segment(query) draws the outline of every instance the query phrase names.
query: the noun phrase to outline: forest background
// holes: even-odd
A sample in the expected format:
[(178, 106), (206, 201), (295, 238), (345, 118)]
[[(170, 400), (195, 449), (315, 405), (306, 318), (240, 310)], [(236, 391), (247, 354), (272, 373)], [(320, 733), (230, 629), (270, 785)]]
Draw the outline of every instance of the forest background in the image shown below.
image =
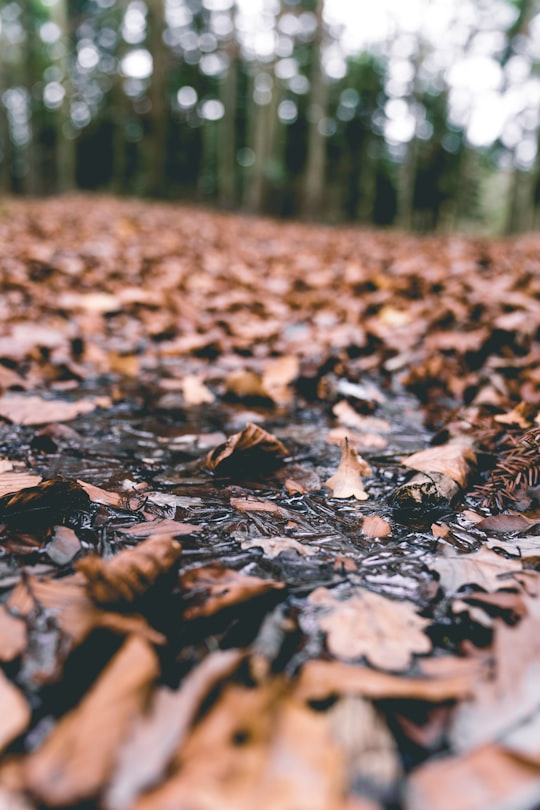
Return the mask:
[(528, 230), (538, 223), (540, 201), (540, 2), (533, 0), (353, 0), (0, 0), (0, 194), (44, 195), (79, 190), (194, 201), (277, 216), (413, 228), (501, 233)]

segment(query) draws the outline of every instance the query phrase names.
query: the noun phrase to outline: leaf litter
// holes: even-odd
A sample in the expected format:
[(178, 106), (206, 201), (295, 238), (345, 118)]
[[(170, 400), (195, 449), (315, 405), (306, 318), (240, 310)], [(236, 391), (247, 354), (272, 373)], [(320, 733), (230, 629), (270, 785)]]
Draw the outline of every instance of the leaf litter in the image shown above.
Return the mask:
[(0, 271), (4, 305), (0, 327), (0, 698), (3, 715), (0, 802), (15, 808), (80, 806), (120, 810), (189, 807), (348, 810), (466, 807), (537, 806), (540, 757), (534, 734), (538, 723), (538, 533), (538, 355), (540, 243), (536, 235), (498, 242), (461, 237), (423, 237), (254, 220), (170, 205), (83, 198), (7, 202), (0, 217)]

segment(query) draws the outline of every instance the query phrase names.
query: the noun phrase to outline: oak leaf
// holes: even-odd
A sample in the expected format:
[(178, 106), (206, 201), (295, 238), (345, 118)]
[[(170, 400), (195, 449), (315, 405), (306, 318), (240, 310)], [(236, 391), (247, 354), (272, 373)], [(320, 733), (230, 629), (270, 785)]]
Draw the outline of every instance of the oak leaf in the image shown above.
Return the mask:
[(536, 572), (524, 571), (522, 560), (508, 559), (483, 546), (477, 551), (467, 554), (460, 554), (450, 549), (444, 549), (443, 553), (438, 554), (429, 564), (431, 568), (438, 572), (442, 586), (449, 595), (458, 592), (462, 586), (469, 584), (478, 585), (488, 592), (495, 591), (500, 588), (517, 587), (519, 582), (525, 583), (526, 587), (534, 592), (538, 578)]
[(339, 600), (327, 588), (318, 588), (309, 595), (309, 603), (327, 610), (319, 615), (318, 622), (321, 630), (327, 634), (327, 645), (331, 653), (337, 657), (349, 660), (365, 656), (373, 666), (383, 669), (401, 671), (409, 666), (415, 653), (420, 654), (430, 652), (431, 642), (423, 631), (429, 624), (428, 620), (418, 615), (412, 603), (403, 601), (397, 602), (364, 589), (357, 588), (350, 597)]
[(364, 490), (361, 478), (362, 475), (370, 475), (372, 471), (370, 466), (361, 456), (359, 457), (354, 449), (350, 447), (346, 438), (342, 447), (342, 455), (337, 471), (324, 484), (332, 490), (332, 497), (337, 498), (346, 498), (353, 497), (359, 500), (366, 500), (369, 496)]
[(226, 568), (219, 563), (214, 563), (207, 566), (186, 571), (181, 574), (180, 583), (185, 593), (188, 603), (184, 613), (185, 619), (192, 619), (212, 615), (225, 608), (248, 601), (271, 592), (280, 590), (285, 587), (283, 583), (239, 573), (232, 569)]

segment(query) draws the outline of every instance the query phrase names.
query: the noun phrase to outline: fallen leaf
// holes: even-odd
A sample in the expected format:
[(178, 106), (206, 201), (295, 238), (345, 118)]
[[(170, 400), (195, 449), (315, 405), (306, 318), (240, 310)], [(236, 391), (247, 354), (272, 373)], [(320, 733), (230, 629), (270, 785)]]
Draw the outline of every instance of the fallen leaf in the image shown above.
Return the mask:
[(165, 518), (134, 524), (131, 526), (118, 529), (119, 533), (134, 538), (144, 539), (143, 538), (163, 536), (175, 537), (194, 534), (201, 531), (201, 526)]
[(9, 662), (20, 656), (26, 647), (27, 639), (26, 624), (22, 619), (10, 613), (4, 604), (0, 604), (0, 661), (5, 662)]
[(262, 387), (276, 404), (286, 405), (290, 403), (292, 399), (291, 383), (296, 379), (299, 373), (299, 362), (297, 356), (290, 356), (284, 355), (278, 358), (270, 360), (265, 367), (262, 379)]
[(362, 523), (362, 531), (366, 536), (374, 538), (381, 538), (386, 537), (391, 534), (392, 530), (390, 525), (387, 520), (377, 515), (374, 515), (363, 518)]
[(387, 420), (367, 415), (359, 414), (345, 399), (333, 406), (332, 411), (342, 425), (360, 431), (366, 431), (376, 433), (386, 433), (391, 431), (391, 425)]
[(31, 717), (31, 710), (21, 691), (11, 683), (1, 669), (0, 672), (0, 714), (2, 718), (2, 722), (0, 726), (0, 752), (27, 728)]
[(108, 605), (118, 603), (131, 603), (148, 591), (165, 574), (172, 568), (180, 556), (182, 548), (181, 544), (169, 535), (159, 534), (141, 542), (134, 548), (123, 550), (107, 561), (95, 555), (84, 557), (76, 562), (76, 569), (84, 576), (88, 593), (97, 604)]
[(11, 526), (30, 529), (39, 524), (40, 527), (59, 523), (72, 514), (87, 510), (90, 502), (86, 493), (76, 482), (59, 479), (52, 479), (31, 487), (26, 487), (15, 494), (3, 496), (0, 500), (0, 520), (7, 523)]
[(197, 375), (186, 375), (182, 380), (182, 394), (187, 406), (195, 406), (205, 404), (209, 404), (215, 401), (215, 397), (211, 391)]
[(476, 527), (487, 534), (491, 532), (497, 533), (516, 532), (524, 532), (540, 523), (540, 517), (535, 518), (531, 518), (519, 513), (507, 513), (490, 516), (485, 518), (476, 523)]
[(367, 432), (359, 433), (348, 428), (335, 428), (327, 433), (326, 440), (331, 444), (341, 446), (346, 438), (351, 447), (358, 451), (366, 449), (384, 449), (388, 444), (388, 439), (376, 432), (372, 433)]
[(422, 472), (433, 473), (437, 472), (445, 475), (452, 479), (462, 487), (466, 486), (470, 470), (476, 459), (475, 453), (468, 444), (456, 441), (442, 445), (438, 445), (413, 454), (402, 459), (402, 463), (409, 468)]
[(55, 526), (54, 533), (46, 548), (47, 555), (56, 565), (63, 566), (71, 562), (81, 549), (81, 543), (75, 532), (67, 526)]
[(285, 587), (283, 583), (272, 580), (246, 575), (224, 567), (219, 562), (207, 566), (186, 571), (180, 574), (180, 585), (188, 600), (188, 604), (184, 612), (184, 618), (189, 619), (210, 616), (225, 608), (248, 601), (268, 593), (281, 590)]
[(420, 700), (434, 703), (465, 698), (473, 693), (475, 682), (481, 671), (480, 663), (473, 660), (456, 672), (442, 673), (438, 676), (421, 678), (399, 676), (373, 670), (363, 666), (336, 661), (312, 660), (303, 665), (294, 693), (299, 700), (318, 701), (326, 700), (335, 695), (358, 695), (375, 700), (398, 698)]
[(211, 471), (225, 474), (236, 469), (241, 470), (246, 467), (250, 468), (274, 464), (289, 454), (288, 450), (280, 440), (262, 428), (250, 422), (242, 431), (231, 436), (222, 444), (212, 450), (206, 457), (206, 466)]
[(34, 487), (42, 481), (42, 476), (36, 474), (28, 471), (16, 470), (0, 471), (0, 497), (17, 492), (24, 489)]
[(473, 584), (478, 585), (487, 591), (495, 591), (500, 588), (517, 587), (521, 581), (534, 591), (537, 580), (537, 573), (523, 570), (523, 563), (519, 560), (508, 559), (483, 546), (478, 551), (467, 554), (458, 554), (453, 550), (446, 548), (430, 561), (429, 565), (434, 570), (438, 572), (441, 584), (448, 595), (456, 594), (465, 584)]
[[(62, 400), (46, 399), (36, 395), (4, 394), (0, 399), (0, 416), (15, 424), (24, 425), (39, 425), (51, 422), (61, 422), (73, 420), (79, 415), (89, 413), (94, 410), (97, 406), (95, 401), (84, 399), (73, 402)], [(105, 400), (100, 400), (100, 406), (104, 407)]]
[(309, 597), (310, 603), (323, 609), (318, 618), (318, 625), (327, 635), (326, 643), (333, 656), (349, 660), (365, 656), (374, 667), (398, 671), (406, 669), (411, 663), (413, 654), (428, 653), (432, 644), (423, 631), (429, 624), (428, 620), (419, 616), (414, 605), (404, 601), (393, 601), (365, 589), (355, 588), (352, 595), (341, 600), (335, 597), (330, 590), (321, 587), (312, 592)]
[(337, 498), (345, 498), (354, 497), (358, 500), (365, 500), (369, 498), (363, 487), (361, 476), (371, 474), (371, 468), (363, 458), (358, 456), (355, 450), (350, 447), (346, 438), (342, 448), (342, 454), (339, 466), (334, 474), (324, 484), (332, 490), (332, 497)]
[(140, 638), (132, 637), (126, 641), (83, 698), (80, 704), (61, 718), (40, 747), (27, 758), (24, 767), (24, 777), (27, 788), (36, 798), (47, 805), (74, 805), (96, 796), (110, 777), (119, 746), (129, 733), (134, 721), (145, 708), (151, 685), (159, 673), (157, 656), (150, 646)]
[(123, 508), (130, 507), (135, 509), (140, 506), (144, 499), (136, 493), (123, 493), (112, 492), (86, 482), (82, 480), (78, 480), (77, 482), (81, 488), (85, 491), (92, 502), (114, 507), (117, 508)]
[(158, 784), (175, 752), (183, 742), (196, 718), (203, 701), (216, 686), (236, 669), (244, 656), (244, 651), (231, 649), (211, 653), (185, 677), (176, 691), (163, 686), (155, 692), (150, 708), (144, 716), (137, 718), (131, 729), (130, 735), (120, 750), (105, 797), (105, 810), (122, 810), (131, 806), (135, 798), (146, 789)]
[(261, 548), (266, 556), (273, 558), (283, 552), (293, 550), (304, 556), (310, 556), (314, 554), (318, 551), (318, 546), (312, 544), (308, 545), (303, 544), (290, 537), (282, 536), (273, 536), (271, 537), (251, 537), (240, 540), (240, 544), (243, 549), (257, 548)]
[[(540, 801), (540, 771), (537, 767), (521, 760), (496, 743), (490, 743), (460, 756), (446, 757), (425, 763), (413, 771), (406, 786), (405, 793), (404, 810), (453, 810), (457, 807), (467, 810), (489, 810), (524, 807), (529, 808), (536, 807)], [(518, 797), (523, 797), (523, 802)]]

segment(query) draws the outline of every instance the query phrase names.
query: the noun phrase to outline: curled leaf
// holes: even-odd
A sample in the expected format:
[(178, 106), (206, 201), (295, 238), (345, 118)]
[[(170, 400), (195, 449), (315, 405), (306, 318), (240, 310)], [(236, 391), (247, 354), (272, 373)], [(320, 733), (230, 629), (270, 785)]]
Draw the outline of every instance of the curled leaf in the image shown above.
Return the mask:
[(245, 468), (253, 469), (262, 465), (271, 466), (284, 457), (288, 455), (288, 451), (284, 444), (276, 437), (254, 423), (249, 422), (241, 432), (232, 435), (223, 443), (214, 448), (206, 457), (206, 466), (211, 471), (225, 474)]
[(361, 476), (371, 474), (372, 470), (368, 463), (350, 446), (346, 437), (342, 447), (342, 456), (337, 471), (324, 484), (332, 490), (332, 494), (334, 498), (346, 498), (353, 497), (359, 500), (365, 500), (369, 497), (363, 487)]

